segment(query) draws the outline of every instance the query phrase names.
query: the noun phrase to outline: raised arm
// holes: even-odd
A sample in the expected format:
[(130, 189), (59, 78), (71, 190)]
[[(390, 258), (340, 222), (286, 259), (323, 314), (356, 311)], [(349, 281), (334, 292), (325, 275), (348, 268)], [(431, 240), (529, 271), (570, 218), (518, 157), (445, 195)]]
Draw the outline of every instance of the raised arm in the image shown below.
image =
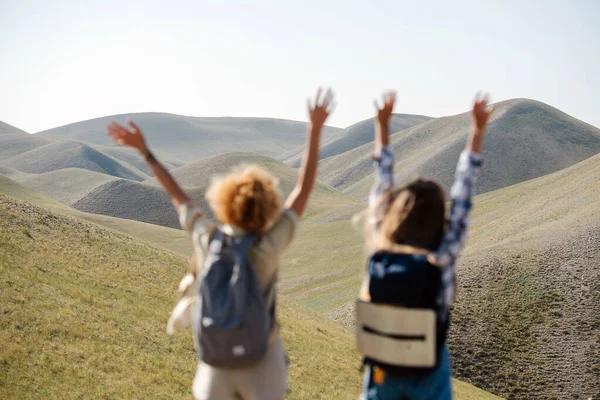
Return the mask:
[(384, 194), (393, 189), (394, 183), (393, 171), (394, 161), (394, 155), (389, 147), (389, 121), (391, 117), (395, 101), (396, 94), (392, 91), (383, 94), (383, 105), (381, 108), (376, 100), (374, 103), (377, 111), (377, 117), (375, 123), (375, 147), (373, 155), (376, 171), (374, 184), (371, 189), (369, 196), (369, 207), (371, 211), (371, 222), (374, 226), (379, 222), (387, 205), (382, 203)]
[[(482, 98), (478, 96), (475, 101), (472, 112), (472, 126), (465, 150), (460, 155), (456, 170), (455, 181), (451, 189), (451, 204), (448, 228), (437, 251), (430, 256), (430, 262), (442, 266), (453, 266), (456, 258), (462, 249), (466, 240), (472, 205), (471, 199), (473, 195), (478, 171), (482, 163), (481, 153), (486, 126), (494, 107), (488, 105), (487, 97)], [(453, 274), (449, 274), (448, 279), (453, 279)]]
[(156, 177), (170, 196), (173, 203), (178, 210), (182, 204), (186, 204), (190, 202), (189, 198), (170, 174), (156, 159), (147, 146), (143, 135), (141, 131), (132, 121), (128, 121), (129, 129), (122, 126), (113, 121), (107, 125), (107, 131), (115, 142), (121, 145), (129, 146), (139, 150), (142, 155)]
[(377, 117), (375, 125), (375, 155), (378, 155), (383, 147), (387, 147), (389, 144), (389, 121), (391, 117), (395, 101), (396, 95), (395, 91), (390, 91), (383, 94), (383, 106), (379, 107), (377, 100), (373, 101), (377, 111)]
[(310, 98), (308, 102), (308, 108), (310, 119), (310, 126), (308, 135), (307, 146), (301, 165), (297, 183), (294, 189), (288, 197), (285, 203), (286, 208), (294, 210), (300, 218), (303, 214), (316, 179), (317, 167), (319, 159), (319, 149), (321, 132), (325, 122), (328, 117), (333, 110), (333, 92), (329, 88), (322, 98), (322, 89), (319, 87), (313, 105)]

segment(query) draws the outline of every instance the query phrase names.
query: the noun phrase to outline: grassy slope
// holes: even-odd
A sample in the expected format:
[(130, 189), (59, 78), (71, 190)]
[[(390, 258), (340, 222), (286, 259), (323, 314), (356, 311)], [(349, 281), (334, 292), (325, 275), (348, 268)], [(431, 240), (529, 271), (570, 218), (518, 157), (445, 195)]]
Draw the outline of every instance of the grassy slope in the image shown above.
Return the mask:
[(470, 242), (462, 258), (458, 281), (459, 286), (450, 344), (459, 350), (454, 358), (457, 375), (487, 389), (511, 398), (581, 398), (600, 397), (600, 284), (600, 154), (559, 172), (477, 197)]
[[(488, 129), (486, 140), (486, 167), (482, 171), (479, 186), (480, 192), (491, 191), (563, 169), (594, 155), (600, 152), (600, 130), (543, 103), (525, 99), (515, 99), (498, 103)], [(470, 123), (470, 113), (464, 113), (459, 115), (434, 119), (396, 133), (391, 138), (393, 151), (396, 157), (396, 176), (399, 184), (421, 175), (435, 179), (448, 189), (452, 182), (456, 161), (464, 146)], [(371, 158), (372, 142), (339, 155), (323, 160), (319, 175), (322, 180), (359, 199), (366, 199), (373, 177), (373, 171)]]
[[(0, 308), (2, 315), (0, 335), (3, 345), (0, 351), (0, 398), (188, 398), (195, 362), (189, 332), (170, 338), (164, 334), (165, 323), (173, 303), (173, 291), (185, 268), (185, 261), (182, 257), (150, 246), (133, 238), (75, 218), (59, 215), (0, 194)], [(291, 359), (291, 399), (356, 399), (360, 385), (360, 378), (356, 370), (360, 357), (353, 351), (353, 340), (344, 330), (284, 301), (280, 309), (284, 337)], [(468, 385), (457, 383), (455, 389), (458, 399), (491, 399), (495, 397)]]
[[(597, 361), (600, 357), (600, 238), (597, 231), (600, 225), (600, 154), (559, 172), (476, 197), (473, 224), (468, 244), (458, 266), (458, 293), (453, 313), (453, 322), (449, 341), (457, 376), (486, 389), (513, 398), (561, 398), (577, 396), (586, 398), (600, 393)], [(332, 224), (308, 224), (301, 227), (300, 234), (288, 253), (282, 273), (282, 292), (291, 298), (349, 327), (353, 325), (353, 303), (364, 266), (364, 254), (360, 237), (354, 231), (350, 223), (341, 222)]]
[(188, 255), (192, 253), (192, 248), (188, 234), (178, 229), (173, 229), (146, 223), (94, 214), (84, 213), (57, 202), (45, 196), (24, 187), (12, 180), (0, 175), (0, 194), (8, 195), (44, 208), (63, 215), (72, 216), (96, 223), (115, 230), (137, 237), (164, 248), (184, 254)]
[(105, 183), (117, 180), (119, 178), (110, 175), (78, 168), (67, 168), (39, 174), (25, 174), (13, 177), (17, 182), (30, 189), (43, 194), (64, 204), (68, 205), (79, 200), (96, 187)]

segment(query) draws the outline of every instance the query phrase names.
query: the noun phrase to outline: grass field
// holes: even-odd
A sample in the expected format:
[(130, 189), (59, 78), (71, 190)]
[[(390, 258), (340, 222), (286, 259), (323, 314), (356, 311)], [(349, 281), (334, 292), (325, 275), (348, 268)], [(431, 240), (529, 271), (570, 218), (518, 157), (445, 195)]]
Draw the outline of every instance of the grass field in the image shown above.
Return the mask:
[[(599, 320), (592, 282), (597, 282), (600, 252), (595, 239), (598, 225), (598, 171), (600, 160), (597, 156), (565, 170), (500, 190), (476, 196), (475, 213), (469, 241), (458, 267), (458, 294), (455, 304), (449, 342), (457, 377), (504, 396), (519, 399), (543, 396), (591, 395), (598, 385), (594, 381), (594, 359), (598, 360)], [(306, 217), (282, 263), (280, 289), (285, 298), (352, 329), (354, 323), (352, 306), (363, 271), (365, 256), (361, 238), (345, 216), (338, 221), (323, 223), (320, 214)], [(190, 254), (189, 239), (181, 231), (107, 217), (79, 213), (82, 217), (185, 254)], [(47, 207), (50, 201), (17, 185), (13, 194)], [(62, 206), (62, 213), (78, 213), (53, 202), (53, 207)], [(545, 376), (554, 376), (549, 383)]]
[[(73, 399), (77, 398), (136, 399), (190, 398), (190, 387), (195, 365), (195, 357), (189, 332), (169, 337), (165, 335), (165, 324), (173, 304), (175, 288), (186, 267), (185, 258), (128, 236), (73, 217), (58, 214), (0, 194), (0, 328), (0, 335), (3, 345), (0, 349), (0, 399)], [(351, 335), (339, 326), (285, 300), (279, 306), (283, 336), (291, 361), (291, 399), (356, 399), (360, 390), (359, 358)], [(466, 384), (455, 382), (456, 399), (492, 399), (496, 397)]]
[(88, 221), (99, 224), (111, 229), (122, 232), (152, 243), (157, 246), (189, 256), (192, 252), (192, 245), (188, 234), (178, 229), (173, 229), (151, 224), (101, 215), (81, 212), (24, 187), (12, 180), (0, 175), (0, 193), (14, 197), (63, 215), (72, 216)]

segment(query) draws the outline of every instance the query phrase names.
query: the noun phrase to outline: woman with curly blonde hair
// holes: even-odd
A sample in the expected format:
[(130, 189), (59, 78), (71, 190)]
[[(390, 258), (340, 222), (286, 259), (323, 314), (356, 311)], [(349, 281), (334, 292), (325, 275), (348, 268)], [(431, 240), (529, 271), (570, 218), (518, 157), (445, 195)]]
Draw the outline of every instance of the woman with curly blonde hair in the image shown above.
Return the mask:
[[(323, 96), (320, 88), (313, 104), (309, 103), (310, 125), (306, 150), (296, 186), (283, 205), (278, 190), (278, 180), (259, 165), (242, 166), (225, 176), (214, 179), (205, 196), (224, 234), (235, 237), (251, 233), (260, 238), (247, 253), (264, 294), (276, 281), (280, 256), (294, 237), (298, 222), (304, 211), (315, 182), (319, 155), (319, 145), (322, 128), (331, 111), (333, 95), (330, 89)], [(165, 168), (159, 163), (147, 147), (142, 132), (133, 122), (129, 121), (129, 129), (112, 122), (107, 128), (111, 136), (118, 144), (130, 146), (139, 150), (161, 184), (171, 197), (173, 203), (177, 209), (182, 227), (191, 234), (195, 250), (189, 272), (180, 283), (178, 293), (178, 302), (168, 322), (167, 330), (169, 334), (190, 326), (197, 297), (194, 291), (196, 278), (204, 266), (213, 227)], [(227, 369), (215, 367), (199, 361), (192, 391), (196, 399), (256, 399), (275, 400), (283, 398), (288, 389), (287, 377), (288, 373), (284, 348), (279, 333), (279, 326), (274, 322), (269, 338), (269, 345), (265, 355), (258, 363), (246, 368)]]

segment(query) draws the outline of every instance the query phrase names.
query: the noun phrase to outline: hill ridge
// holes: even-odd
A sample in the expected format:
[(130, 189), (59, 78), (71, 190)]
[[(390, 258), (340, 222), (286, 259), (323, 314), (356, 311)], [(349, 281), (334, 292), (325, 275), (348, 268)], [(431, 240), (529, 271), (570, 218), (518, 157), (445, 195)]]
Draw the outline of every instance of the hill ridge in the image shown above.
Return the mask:
[[(364, 144), (372, 141), (374, 132), (374, 116), (367, 119), (357, 122), (345, 128), (340, 134), (338, 138), (322, 144), (320, 152), (320, 159), (322, 160), (340, 154)], [(390, 132), (396, 132), (419, 124), (431, 119), (431, 117), (415, 114), (393, 113), (390, 122)], [(293, 167), (299, 167), (302, 155), (302, 148), (291, 155), (287, 154), (283, 159), (285, 163)]]
[[(484, 151), (485, 166), (479, 179), (481, 192), (490, 191), (565, 168), (600, 152), (600, 129), (578, 120), (555, 108), (538, 101), (527, 99), (514, 99), (497, 103), (495, 111), (489, 124)], [(438, 180), (447, 190), (453, 179), (455, 163), (464, 146), (470, 125), (470, 112), (433, 119), (391, 135), (391, 146), (396, 156), (396, 177), (398, 182), (404, 182), (418, 175), (422, 175)], [(335, 187), (359, 199), (365, 199), (372, 181), (373, 171), (370, 155), (372, 151), (372, 142), (323, 160), (319, 173), (320, 178)]]
[(81, 168), (122, 178), (131, 179), (140, 181), (148, 177), (136, 168), (105, 153), (81, 141), (73, 140), (52, 142), (26, 151), (0, 162), (4, 165), (28, 173), (35, 173), (39, 174), (66, 168)]
[[(189, 162), (211, 155), (222, 153), (237, 147), (250, 151), (273, 157), (296, 148), (305, 142), (306, 134), (309, 125), (305, 122), (273, 118), (243, 117), (190, 117), (164, 113), (134, 113), (100, 117), (89, 120), (81, 121), (39, 132), (35, 135), (43, 136), (58, 134), (98, 145), (114, 146), (105, 133), (105, 125), (112, 120), (122, 123), (128, 118), (132, 118), (143, 131), (151, 148), (165, 155), (165, 159), (179, 159)], [(323, 130), (323, 138), (335, 138), (341, 129), (327, 126)]]
[(0, 121), (0, 135), (5, 134), (20, 133), (24, 134), (28, 134), (29, 133), (25, 131), (7, 123)]

